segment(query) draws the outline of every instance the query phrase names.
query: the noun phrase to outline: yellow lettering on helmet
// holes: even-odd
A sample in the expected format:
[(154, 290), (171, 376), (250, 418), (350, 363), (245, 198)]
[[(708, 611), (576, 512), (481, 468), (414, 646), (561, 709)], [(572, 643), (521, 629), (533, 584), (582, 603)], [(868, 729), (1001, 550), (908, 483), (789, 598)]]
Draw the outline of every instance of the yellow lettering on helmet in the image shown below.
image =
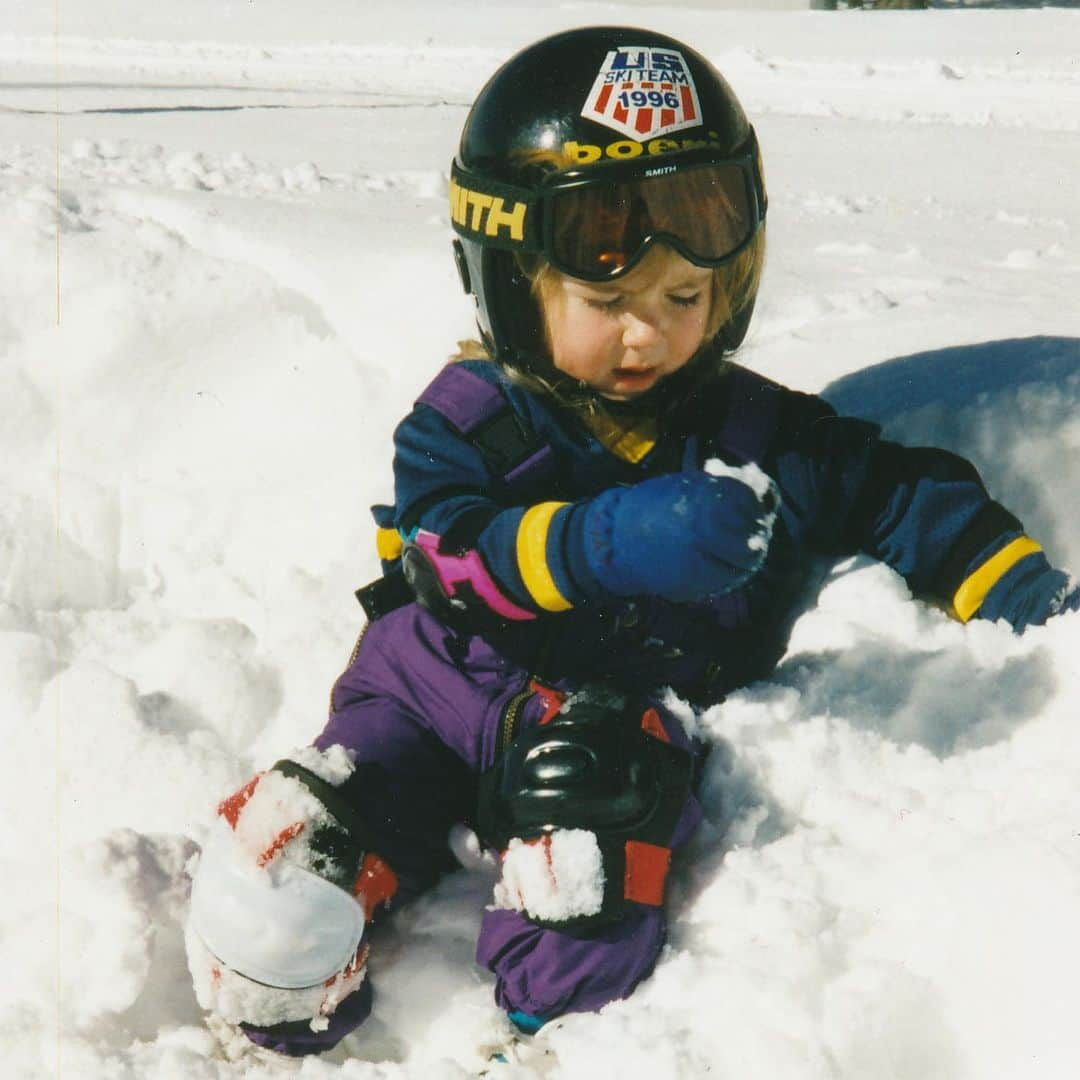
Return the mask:
[(563, 144), (564, 155), (575, 163), (582, 164), (594, 162), (602, 156), (602, 151), (599, 146), (591, 144), (580, 144), (574, 141), (570, 141)]
[(456, 181), (451, 180), (449, 186), (451, 214), (453, 221), (458, 224), (464, 225), (466, 218), (466, 210), (465, 203), (467, 194), (465, 189), (460, 186)]
[(680, 149), (680, 145), (677, 140), (662, 138), (657, 138), (649, 141), (646, 148), (650, 155), (674, 151)]
[(464, 187), (452, 179), (449, 184), (450, 207), (452, 220), (457, 224), (474, 232), (482, 232), (491, 237), (499, 236), (500, 230), (506, 230), (510, 238), (517, 241), (523, 241), (525, 237), (525, 226), (528, 204), (524, 202), (514, 202), (508, 210), (502, 198), (477, 192)]
[(474, 231), (480, 232), (484, 212), (491, 204), (493, 200), (492, 196), (469, 190), (466, 194), (468, 204), (472, 206), (472, 215), (468, 227)]
[(488, 213), (485, 231), (487, 236), (497, 236), (500, 228), (508, 228), (512, 239), (520, 241), (524, 240), (524, 225), (527, 206), (524, 202), (515, 202), (512, 209), (508, 211), (503, 209), (503, 201), (502, 197), (495, 197)]
[(705, 139), (685, 138), (681, 139), (665, 138), (655, 138), (643, 143), (628, 139), (615, 141), (604, 146), (567, 141), (562, 146), (563, 160), (573, 164), (589, 164), (597, 161), (604, 157), (615, 159), (630, 159), (646, 154), (650, 156), (664, 154), (681, 150), (690, 150), (704, 147), (721, 145), (714, 132), (710, 132), (711, 138)]

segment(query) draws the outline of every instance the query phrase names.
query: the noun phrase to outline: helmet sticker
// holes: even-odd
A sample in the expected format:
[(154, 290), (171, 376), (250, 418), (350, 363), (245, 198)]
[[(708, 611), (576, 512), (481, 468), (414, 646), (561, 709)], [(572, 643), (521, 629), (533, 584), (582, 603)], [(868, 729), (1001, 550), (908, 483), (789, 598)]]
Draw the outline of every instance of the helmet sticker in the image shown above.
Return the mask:
[(607, 54), (581, 112), (582, 117), (604, 125), (636, 140), (648, 139), (701, 124), (701, 110), (695, 83), (682, 53), (672, 48), (654, 48), (646, 46), (621, 46)]

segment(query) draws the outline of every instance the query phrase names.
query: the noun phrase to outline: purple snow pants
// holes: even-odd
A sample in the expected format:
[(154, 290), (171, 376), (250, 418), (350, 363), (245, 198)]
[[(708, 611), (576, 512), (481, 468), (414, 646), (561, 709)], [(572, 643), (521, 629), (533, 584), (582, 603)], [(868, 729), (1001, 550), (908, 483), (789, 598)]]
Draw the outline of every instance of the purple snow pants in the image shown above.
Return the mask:
[[(452, 825), (475, 818), (476, 776), (494, 764), (497, 729), (507, 702), (529, 686), (530, 674), (501, 656), (481, 638), (455, 634), (413, 603), (370, 624), (349, 666), (333, 688), (331, 717), (315, 744), (322, 749), (340, 743), (355, 754), (356, 768), (364, 774), (359, 807), (379, 841), (378, 853), (399, 876), (398, 901), (415, 898), (456, 865), (446, 842)], [(477, 949), (478, 962), (496, 974), (496, 1001), (505, 1010), (544, 1020), (569, 1012), (592, 1011), (613, 1000), (626, 997), (652, 969), (664, 939), (664, 915), (660, 907), (629, 904), (626, 916), (587, 938), (538, 927), (513, 910), (485, 911)], [(672, 847), (685, 844), (701, 819), (700, 807), (691, 796), (678, 825)], [(544, 710), (543, 700), (528, 698), (520, 715), (523, 728), (536, 723)], [(686, 747), (686, 734), (666, 710), (659, 711), (671, 741)]]

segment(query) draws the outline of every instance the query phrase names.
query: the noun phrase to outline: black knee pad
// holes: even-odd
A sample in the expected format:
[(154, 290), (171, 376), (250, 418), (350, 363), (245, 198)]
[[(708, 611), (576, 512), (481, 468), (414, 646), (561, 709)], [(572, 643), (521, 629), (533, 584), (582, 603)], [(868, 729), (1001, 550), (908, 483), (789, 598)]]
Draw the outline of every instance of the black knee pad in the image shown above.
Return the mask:
[(659, 905), (662, 900), (673, 834), (691, 790), (692, 754), (669, 742), (655, 709), (630, 708), (622, 699), (573, 698), (551, 721), (519, 735), (496, 765), (479, 779), (478, 833), (483, 844), (505, 852), (511, 840), (540, 841), (560, 830), (587, 830), (596, 836), (603, 868), (603, 899), (599, 911), (566, 920), (546, 920), (530, 916), (536, 923), (568, 929), (595, 926), (619, 917), (628, 901)]

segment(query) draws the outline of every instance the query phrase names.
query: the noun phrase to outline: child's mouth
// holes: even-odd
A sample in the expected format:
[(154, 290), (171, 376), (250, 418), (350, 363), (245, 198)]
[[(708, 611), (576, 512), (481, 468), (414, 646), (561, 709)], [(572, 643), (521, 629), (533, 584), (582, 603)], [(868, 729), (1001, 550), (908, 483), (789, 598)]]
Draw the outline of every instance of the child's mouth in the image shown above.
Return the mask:
[(617, 384), (621, 384), (625, 388), (640, 388), (651, 384), (657, 377), (657, 371), (656, 367), (631, 369), (621, 368), (616, 368), (613, 373)]

